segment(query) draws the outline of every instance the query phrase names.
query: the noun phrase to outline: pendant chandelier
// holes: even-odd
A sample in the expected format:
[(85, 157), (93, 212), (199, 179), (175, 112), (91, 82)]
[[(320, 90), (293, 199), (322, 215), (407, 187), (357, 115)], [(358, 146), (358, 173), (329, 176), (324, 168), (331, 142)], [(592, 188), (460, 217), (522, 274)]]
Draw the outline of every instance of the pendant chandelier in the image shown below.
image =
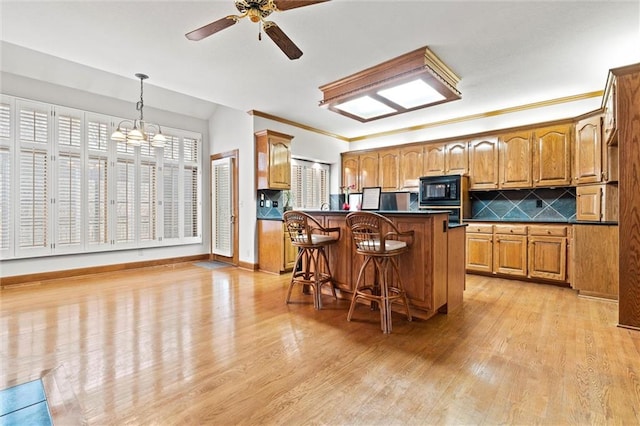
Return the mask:
[[(130, 145), (135, 146), (139, 146), (144, 142), (148, 143), (155, 148), (163, 148), (165, 144), (166, 139), (162, 133), (160, 125), (152, 123), (145, 122), (143, 112), (144, 105), (143, 96), (143, 81), (149, 77), (146, 74), (136, 73), (135, 76), (140, 79), (140, 99), (136, 104), (136, 109), (140, 114), (139, 119), (129, 120), (123, 120), (119, 123), (117, 129), (111, 134), (111, 140), (119, 142), (125, 142)], [(149, 140), (150, 133), (154, 136)], [(127, 125), (131, 127), (123, 127)]]

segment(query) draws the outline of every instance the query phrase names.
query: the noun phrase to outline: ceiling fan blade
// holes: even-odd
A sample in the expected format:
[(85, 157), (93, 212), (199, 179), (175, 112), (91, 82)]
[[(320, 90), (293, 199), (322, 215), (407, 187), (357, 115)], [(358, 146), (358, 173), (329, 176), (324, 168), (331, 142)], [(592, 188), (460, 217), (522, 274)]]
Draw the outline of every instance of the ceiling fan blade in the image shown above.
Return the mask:
[(264, 30), (267, 34), (282, 51), (292, 60), (297, 59), (302, 56), (303, 53), (293, 42), (280, 28), (276, 23), (270, 22), (265, 22)]
[(225, 17), (213, 22), (186, 34), (185, 35), (187, 39), (197, 41), (205, 38), (213, 34), (229, 27), (233, 25), (237, 22), (237, 18), (232, 15)]
[(274, 2), (278, 10), (283, 11), (295, 8), (302, 7), (324, 2), (328, 1), (330, 0), (306, 0), (308, 1), (302, 0), (275, 0)]

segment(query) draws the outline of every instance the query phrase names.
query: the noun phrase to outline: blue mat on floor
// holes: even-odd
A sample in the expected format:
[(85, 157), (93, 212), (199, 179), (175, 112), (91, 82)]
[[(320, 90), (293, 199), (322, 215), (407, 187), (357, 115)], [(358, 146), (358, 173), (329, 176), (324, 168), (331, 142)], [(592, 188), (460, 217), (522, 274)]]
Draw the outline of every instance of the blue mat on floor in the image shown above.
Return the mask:
[(52, 425), (52, 422), (43, 386), (42, 381), (38, 379), (0, 391), (0, 425)]
[(229, 267), (234, 266), (226, 263), (215, 261), (207, 261), (203, 262), (198, 262), (194, 263), (194, 265), (205, 268), (210, 269), (217, 269), (227, 267)]

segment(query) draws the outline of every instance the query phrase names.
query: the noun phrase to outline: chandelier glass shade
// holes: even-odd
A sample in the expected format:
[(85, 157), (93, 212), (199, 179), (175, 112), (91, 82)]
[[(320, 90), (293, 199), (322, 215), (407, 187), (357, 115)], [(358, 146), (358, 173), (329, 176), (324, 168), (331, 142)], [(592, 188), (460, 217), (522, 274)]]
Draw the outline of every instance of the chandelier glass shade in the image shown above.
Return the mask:
[(166, 139), (162, 133), (160, 125), (152, 123), (148, 123), (144, 121), (144, 117), (143, 110), (144, 106), (143, 95), (143, 81), (149, 77), (144, 74), (138, 73), (134, 75), (140, 79), (140, 100), (136, 104), (136, 109), (140, 114), (139, 118), (132, 120), (122, 120), (118, 125), (116, 129), (111, 136), (111, 140), (118, 142), (125, 142), (130, 145), (135, 146), (140, 146), (143, 142), (148, 143), (153, 147), (158, 148), (163, 148), (165, 144)]

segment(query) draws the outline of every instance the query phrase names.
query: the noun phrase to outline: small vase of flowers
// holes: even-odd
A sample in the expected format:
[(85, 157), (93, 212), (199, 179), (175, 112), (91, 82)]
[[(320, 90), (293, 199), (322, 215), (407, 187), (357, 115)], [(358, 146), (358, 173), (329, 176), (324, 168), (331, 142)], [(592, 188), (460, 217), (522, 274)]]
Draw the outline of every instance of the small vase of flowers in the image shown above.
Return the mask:
[(355, 189), (355, 184), (345, 186), (341, 187), (342, 192), (343, 190), (344, 196), (344, 202), (342, 208), (344, 210), (348, 210), (350, 209), (349, 200), (349, 195), (351, 190)]

